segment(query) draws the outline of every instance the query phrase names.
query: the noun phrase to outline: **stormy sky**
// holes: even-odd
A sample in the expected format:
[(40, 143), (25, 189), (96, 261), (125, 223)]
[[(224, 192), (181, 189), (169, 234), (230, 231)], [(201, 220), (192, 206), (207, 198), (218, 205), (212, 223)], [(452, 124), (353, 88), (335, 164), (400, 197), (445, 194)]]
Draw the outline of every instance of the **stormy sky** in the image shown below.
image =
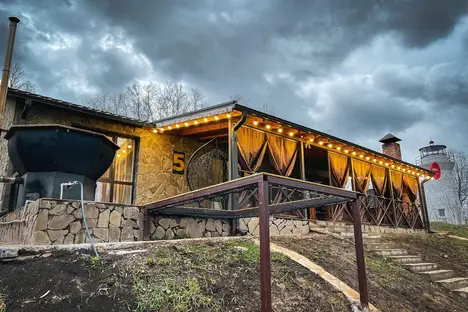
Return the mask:
[(421, 146), (426, 145), (431, 138), (437, 143), (468, 151), (468, 2), (459, 0), (303, 0), (137, 0), (133, 1), (117, 0), (0, 0), (0, 56), (3, 63), (9, 16), (14, 15), (22, 19), (18, 29), (14, 60), (20, 62), (40, 94), (79, 103), (101, 91), (121, 91), (134, 80), (161, 82), (168, 79), (201, 89), (205, 94), (208, 105), (228, 100), (233, 95), (238, 94), (249, 100), (249, 105), (258, 108), (265, 104), (272, 106), (277, 116), (338, 136), (380, 151), (378, 140), (389, 131), (402, 139), (403, 159), (413, 162)]

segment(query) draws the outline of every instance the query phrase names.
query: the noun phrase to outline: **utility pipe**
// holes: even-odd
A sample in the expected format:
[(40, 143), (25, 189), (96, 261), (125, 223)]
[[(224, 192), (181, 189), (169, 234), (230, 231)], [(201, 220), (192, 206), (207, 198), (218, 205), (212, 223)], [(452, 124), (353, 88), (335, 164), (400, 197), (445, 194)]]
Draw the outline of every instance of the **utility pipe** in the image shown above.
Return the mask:
[(0, 176), (0, 183), (11, 184), (21, 184), (23, 183), (23, 179), (19, 177), (12, 177), (4, 176)]
[(10, 22), (9, 31), (9, 37), (8, 39), (4, 65), (1, 83), (0, 90), (0, 116), (1, 120), (0, 125), (3, 123), (4, 117), (4, 113), (6, 102), (8, 90), (9, 77), (14, 46), (17, 24), (21, 21), (16, 17), (9, 17)]

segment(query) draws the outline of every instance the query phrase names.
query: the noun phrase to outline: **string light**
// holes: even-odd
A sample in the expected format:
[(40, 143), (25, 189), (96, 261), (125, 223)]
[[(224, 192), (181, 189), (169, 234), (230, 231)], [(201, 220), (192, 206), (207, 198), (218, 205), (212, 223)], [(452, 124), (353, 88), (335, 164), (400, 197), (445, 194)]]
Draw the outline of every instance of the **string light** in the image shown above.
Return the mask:
[(323, 142), (321, 141), (319, 141), (319, 145), (323, 145)]
[[(159, 129), (161, 133), (165, 131), (164, 128), (161, 128)], [(155, 132), (157, 132), (156, 130)]]
[(121, 151), (124, 153), (127, 151), (125, 149)]
[(420, 176), (422, 174), (418, 173), (417, 172), (417, 176)]
[(400, 170), (401, 169), (398, 165), (397, 169)]
[(365, 156), (361, 154), (359, 157), (362, 158)]
[(328, 145), (328, 148), (332, 148), (333, 146), (330, 142)]
[(179, 128), (180, 127), (179, 124), (176, 124), (176, 128)]
[(215, 119), (216, 121), (220, 119), (219, 118), (218, 116), (215, 116)]
[(435, 178), (433, 177), (431, 177), (431, 180), (435, 180)]
[(404, 168), (401, 170), (404, 172), (406, 172), (406, 169)]
[(315, 139), (311, 138), (310, 137), (309, 142), (313, 142), (314, 140)]
[(187, 122), (185, 122), (185, 126), (188, 127), (189, 125), (189, 123)]
[(231, 114), (228, 113), (227, 116), (228, 119), (231, 118)]
[(346, 154), (349, 153), (349, 152), (346, 148), (344, 151)]
[(117, 154), (117, 157), (121, 157), (121, 155), (119, 154)]
[(373, 161), (374, 163), (377, 162), (377, 159), (374, 158)]
[(382, 166), (383, 162), (384, 161), (379, 161), (379, 165), (380, 163)]
[(289, 136), (292, 136), (290, 137), (294, 136), (294, 133), (293, 132), (289, 132)]
[(423, 175), (421, 175), (421, 178), (424, 179), (426, 177)]
[(385, 166), (389, 166), (389, 164), (387, 163), (385, 163)]
[(391, 167), (392, 168), (396, 167), (392, 164)]
[(195, 125), (198, 125), (198, 121), (196, 119), (194, 122)]
[(128, 145), (129, 150), (131, 147), (132, 149), (132, 145)]
[(340, 151), (341, 149), (341, 147), (337, 147), (337, 150)]
[(172, 130), (172, 126), (168, 126), (168, 130)]
[(204, 119), (205, 122), (208, 122), (208, 118), (206, 116)]
[(368, 157), (367, 155), (366, 160), (369, 161), (370, 159), (369, 155)]
[(153, 132), (156, 133), (159, 131), (157, 129), (153, 129)]
[(266, 129), (270, 129), (271, 127), (271, 125), (267, 124), (266, 127)]
[(253, 124), (254, 126), (258, 126), (258, 121), (254, 121)]
[(277, 131), (280, 133), (284, 132), (283, 131), (282, 127), (281, 129), (280, 127)]
[(354, 152), (353, 150), (352, 155), (355, 156), (356, 154), (355, 150)]

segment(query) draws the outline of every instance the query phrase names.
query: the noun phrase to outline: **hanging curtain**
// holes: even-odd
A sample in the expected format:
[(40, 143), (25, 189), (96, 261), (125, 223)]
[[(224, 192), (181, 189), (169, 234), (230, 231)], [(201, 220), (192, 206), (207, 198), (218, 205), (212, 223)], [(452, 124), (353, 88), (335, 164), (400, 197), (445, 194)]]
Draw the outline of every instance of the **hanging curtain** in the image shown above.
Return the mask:
[(393, 171), (391, 171), (391, 180), (393, 188), (394, 198), (399, 199), (401, 199), (403, 188), (403, 183), (402, 176), (403, 176), (401, 172)]
[(415, 178), (407, 175), (403, 175), (403, 181), (406, 187), (409, 192), (408, 193), (409, 196), (411, 201), (413, 202), (416, 200), (418, 191), (418, 180)]
[(332, 182), (332, 186), (343, 188), (346, 186), (348, 180), (349, 174), (349, 167), (348, 156), (329, 152), (329, 157), (331, 173)]
[(387, 183), (387, 173), (386, 175), (387, 170), (385, 168), (377, 166), (372, 165), (371, 173), (371, 177), (374, 191), (376, 195), (380, 196), (384, 196), (385, 194)]
[(294, 141), (275, 135), (267, 134), (267, 138), (268, 146), (270, 154), (270, 158), (272, 165), (279, 174), (286, 177), (290, 176), (294, 168), (297, 156), (298, 150), (298, 143)]
[(356, 190), (357, 191), (362, 193), (366, 193), (369, 185), (370, 180), (371, 164), (370, 164), (366, 162), (354, 159), (353, 158), (354, 178), (354, 182)]
[(244, 127), (240, 127), (237, 132), (237, 143), (239, 154), (239, 161), (242, 169), (247, 171), (251, 173), (256, 172), (260, 167), (263, 161), (267, 147), (266, 134), (262, 132), (252, 129)]

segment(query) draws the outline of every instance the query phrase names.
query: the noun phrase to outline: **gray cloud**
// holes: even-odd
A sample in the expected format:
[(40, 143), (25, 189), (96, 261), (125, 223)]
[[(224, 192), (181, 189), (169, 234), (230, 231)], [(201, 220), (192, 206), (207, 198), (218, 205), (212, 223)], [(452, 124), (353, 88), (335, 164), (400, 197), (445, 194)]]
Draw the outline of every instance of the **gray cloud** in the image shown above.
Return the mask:
[(390, 130), (402, 136), (410, 133), (408, 148), (414, 150), (427, 139), (419, 138), (418, 128), (426, 132), (434, 111), (438, 111), (439, 121), (433, 124), (434, 132), (456, 145), (461, 139), (455, 135), (449, 135), (451, 126), (444, 121), (455, 116), (461, 130), (468, 98), (466, 54), (468, 50), (467, 1), (412, 0), (402, 1), (357, 0), (353, 1), (287, 1), (273, 0), (189, 1), (53, 0), (43, 1), (5, 1), (0, 7), (0, 44), (0, 51), (4, 51), (7, 29), (7, 15), (19, 15), (22, 20), (19, 28), (15, 59), (21, 62), (42, 93), (73, 101), (80, 101), (99, 91), (120, 91), (134, 79), (171, 79), (201, 88), (208, 96), (208, 103), (222, 102), (235, 94), (242, 94), (256, 108), (266, 103), (274, 107), (276, 115), (322, 130), (332, 129), (333, 133), (375, 148), (380, 137)]

